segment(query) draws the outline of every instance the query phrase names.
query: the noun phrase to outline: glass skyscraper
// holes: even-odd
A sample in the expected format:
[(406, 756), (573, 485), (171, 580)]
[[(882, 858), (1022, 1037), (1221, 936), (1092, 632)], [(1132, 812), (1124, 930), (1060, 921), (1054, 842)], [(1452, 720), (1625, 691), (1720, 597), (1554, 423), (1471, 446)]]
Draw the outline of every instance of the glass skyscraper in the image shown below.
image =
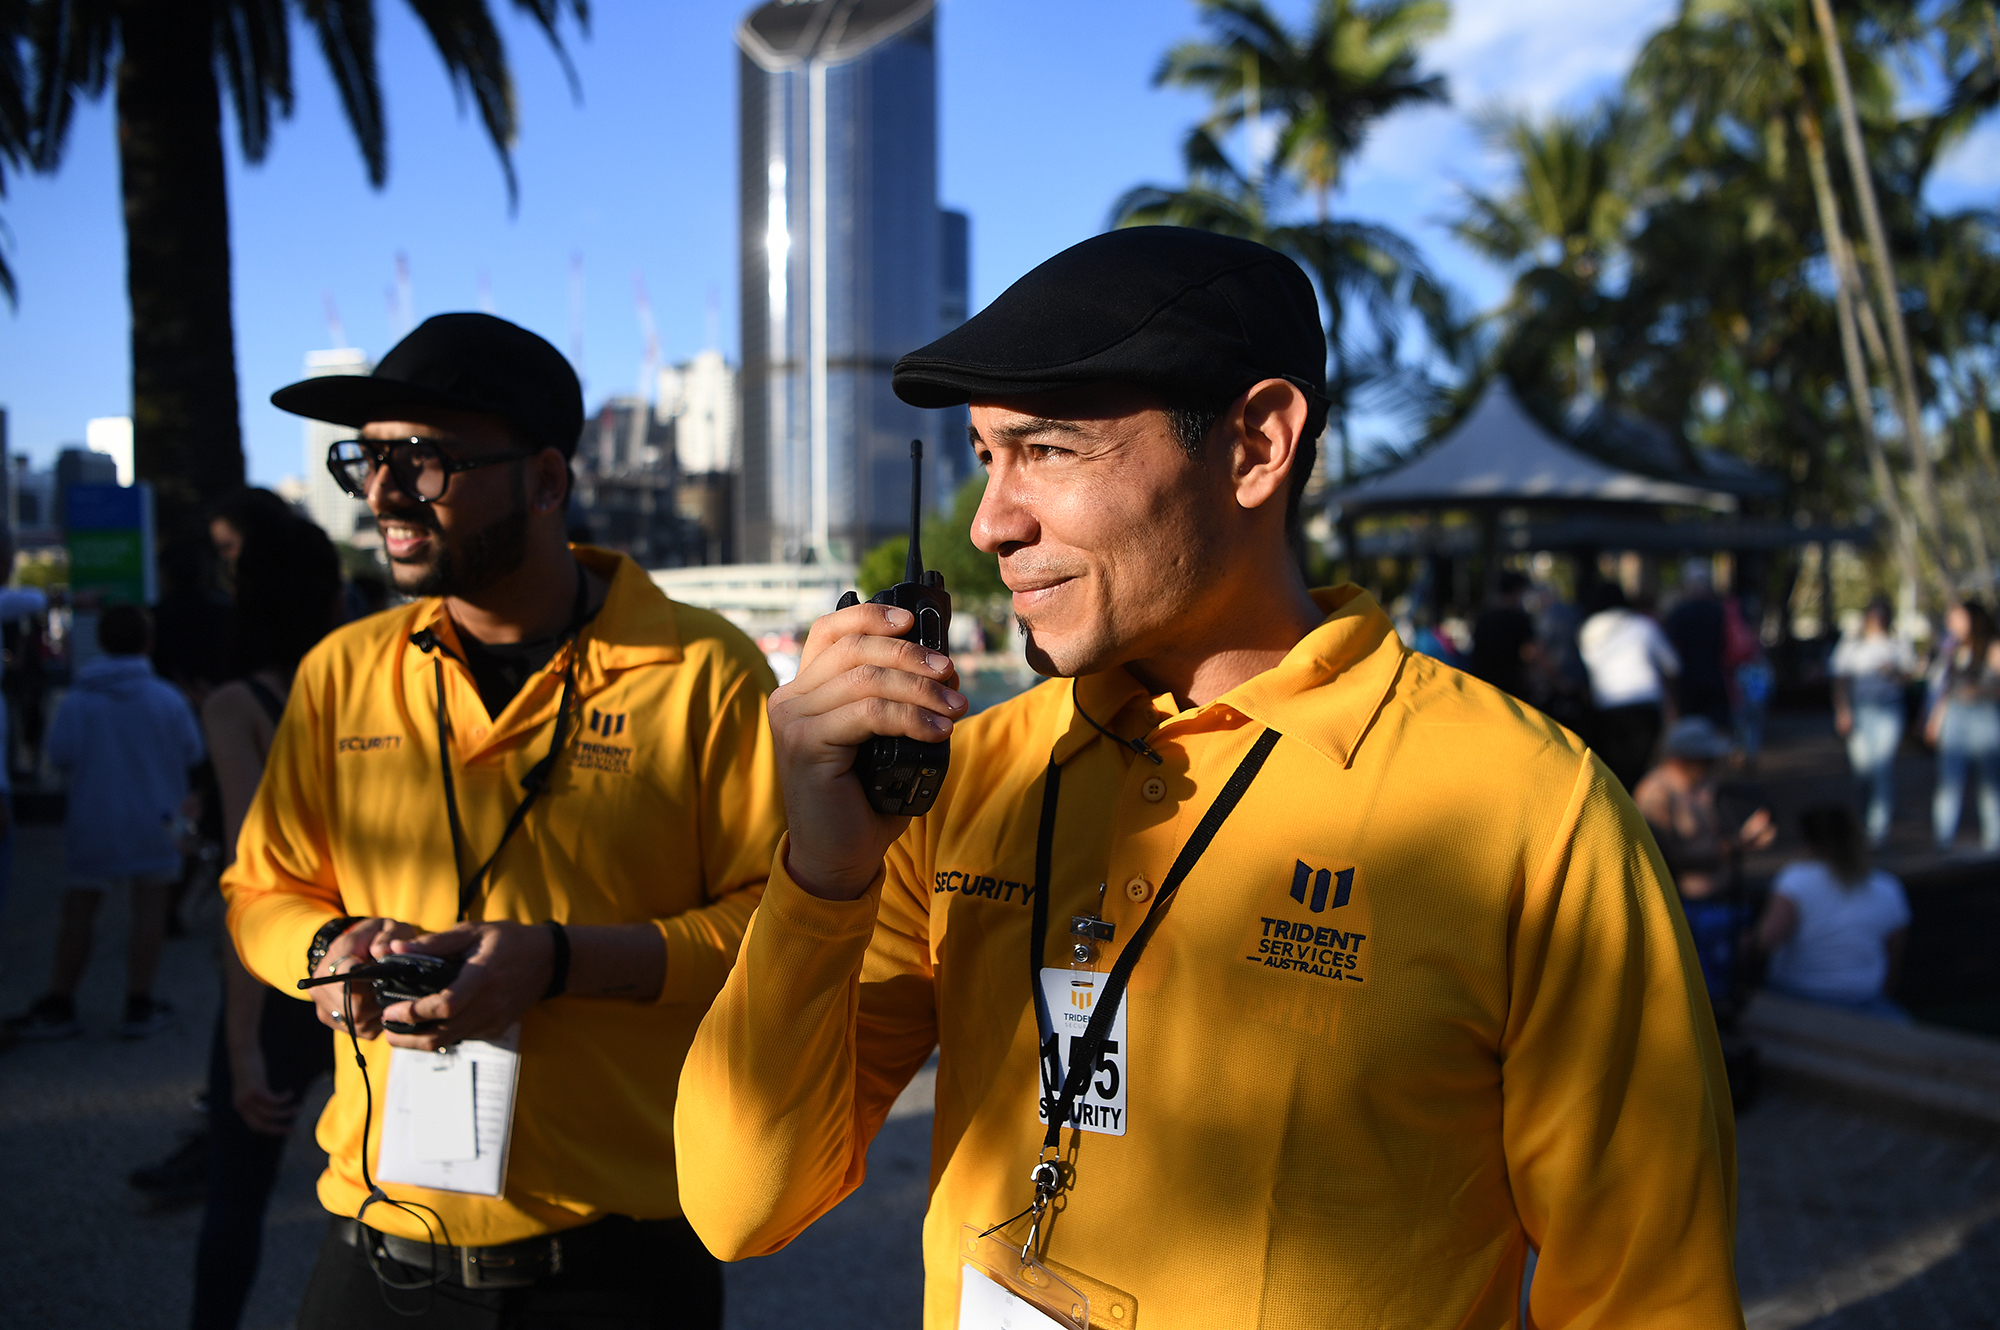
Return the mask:
[(742, 557), (747, 561), (855, 561), (878, 541), (908, 529), (908, 441), (925, 439), (927, 499), (941, 503), (972, 468), (962, 410), (921, 411), (898, 402), (889, 388), (894, 361), (965, 320), (968, 300), (967, 219), (937, 207), (935, 0), (774, 0), (752, 11), (739, 26), (742, 459)]

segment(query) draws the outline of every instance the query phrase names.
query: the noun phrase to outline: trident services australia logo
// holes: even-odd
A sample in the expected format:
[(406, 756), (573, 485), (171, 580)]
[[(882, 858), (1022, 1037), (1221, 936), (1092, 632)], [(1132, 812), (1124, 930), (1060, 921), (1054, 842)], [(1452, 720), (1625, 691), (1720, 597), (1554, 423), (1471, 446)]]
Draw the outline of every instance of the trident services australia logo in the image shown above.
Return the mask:
[(1296, 862), (1289, 890), (1290, 906), (1279, 906), (1276, 916), (1259, 916), (1260, 929), (1245, 960), (1265, 968), (1327, 982), (1365, 982), (1363, 959), (1367, 934), (1352, 927), (1362, 921), (1340, 915), (1353, 898), (1356, 868), (1317, 868), (1301, 860)]

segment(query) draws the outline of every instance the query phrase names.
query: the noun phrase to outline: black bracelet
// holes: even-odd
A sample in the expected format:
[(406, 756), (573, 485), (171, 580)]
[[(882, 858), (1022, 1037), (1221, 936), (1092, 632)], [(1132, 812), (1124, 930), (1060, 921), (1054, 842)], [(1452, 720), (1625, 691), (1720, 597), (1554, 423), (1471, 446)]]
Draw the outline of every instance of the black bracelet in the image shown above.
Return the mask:
[(553, 945), (551, 964), (551, 977), (548, 987), (543, 995), (544, 1000), (562, 995), (566, 989), (571, 956), (570, 944), (565, 928), (555, 920), (544, 921), (551, 934)]
[(306, 955), (306, 977), (312, 977), (333, 943), (349, 928), (362, 921), (362, 917), (343, 916), (328, 921), (317, 930), (310, 942)]

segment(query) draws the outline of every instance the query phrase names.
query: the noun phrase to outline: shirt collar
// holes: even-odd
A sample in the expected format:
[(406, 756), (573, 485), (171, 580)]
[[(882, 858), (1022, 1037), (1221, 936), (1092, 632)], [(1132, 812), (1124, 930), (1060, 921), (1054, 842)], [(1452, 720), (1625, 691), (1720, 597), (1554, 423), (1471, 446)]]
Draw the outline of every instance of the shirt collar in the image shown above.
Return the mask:
[[(582, 652), (576, 663), (578, 692), (584, 696), (600, 687), (610, 673), (646, 664), (678, 662), (683, 656), (673, 605), (635, 562), (623, 554), (595, 547), (575, 545), (570, 547), (579, 564), (609, 581), (605, 600), (582, 634)], [(428, 597), (415, 604), (410, 632), (432, 631), (447, 648), (462, 656), (462, 646), (441, 597)], [(572, 649), (566, 648), (555, 655), (544, 669), (559, 674), (571, 663)]]
[(1233, 711), (1317, 750), (1338, 766), (1346, 767), (1385, 703), (1407, 653), (1390, 620), (1370, 594), (1354, 584), (1312, 591), (1311, 595), (1326, 617), (1277, 664), (1204, 706), (1179, 712), (1171, 695), (1148, 696), (1144, 687), (1122, 666), (1075, 679), (1055, 713), (1051, 759), (1062, 764), (1100, 734), (1091, 719), (1123, 739), (1142, 738), (1158, 727), (1194, 721), (1208, 713)]

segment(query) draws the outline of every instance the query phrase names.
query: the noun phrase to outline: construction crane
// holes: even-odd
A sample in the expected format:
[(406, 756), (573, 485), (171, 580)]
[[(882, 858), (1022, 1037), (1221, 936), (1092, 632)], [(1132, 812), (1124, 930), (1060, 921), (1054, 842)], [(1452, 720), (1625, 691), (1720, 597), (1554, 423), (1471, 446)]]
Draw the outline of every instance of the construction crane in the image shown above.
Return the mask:
[(660, 354), (654, 317), (642, 272), (635, 268), (632, 273), (637, 315), (643, 342), (643, 351), (637, 404), (633, 413), (626, 456), (629, 465), (637, 466), (645, 460), (643, 451), (649, 426), (652, 419), (660, 367)]

